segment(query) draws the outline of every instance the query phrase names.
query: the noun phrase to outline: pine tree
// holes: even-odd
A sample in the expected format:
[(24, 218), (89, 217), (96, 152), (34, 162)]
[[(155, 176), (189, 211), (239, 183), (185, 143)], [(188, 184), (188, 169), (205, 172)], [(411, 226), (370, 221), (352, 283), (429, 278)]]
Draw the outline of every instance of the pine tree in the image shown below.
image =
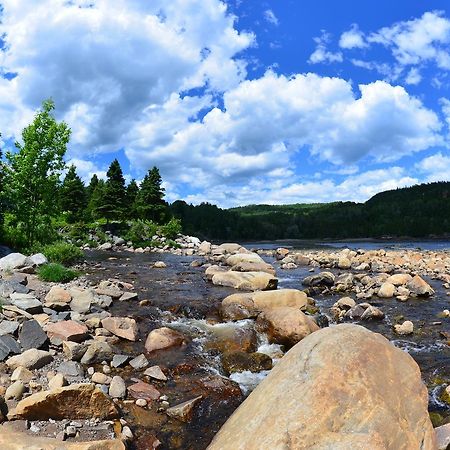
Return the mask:
[(75, 166), (71, 165), (62, 184), (60, 192), (60, 200), (61, 210), (67, 214), (67, 219), (69, 223), (80, 221), (84, 218), (87, 201), (85, 187), (81, 179), (76, 172)]
[(95, 190), (99, 182), (98, 176), (95, 173), (91, 178), (90, 182), (86, 189), (87, 197), (89, 203), (93, 193)]
[(139, 188), (134, 178), (128, 185), (126, 189), (126, 202), (128, 210), (127, 216), (131, 218), (137, 218), (137, 199), (139, 192)]
[(108, 219), (121, 219), (125, 210), (125, 202), (126, 196), (125, 181), (119, 161), (115, 159), (110, 166), (107, 173), (107, 180), (105, 184), (103, 195), (100, 202), (100, 206), (96, 209), (102, 216)]
[(157, 222), (162, 221), (165, 216), (167, 208), (167, 204), (164, 200), (164, 189), (161, 185), (162, 181), (158, 168), (152, 167), (145, 176), (141, 184), (137, 202), (137, 209), (139, 217)]
[[(96, 175), (94, 175), (91, 180), (90, 187), (89, 185), (88, 190), (91, 189), (91, 194), (89, 195), (89, 199), (87, 209), (88, 214), (91, 219), (96, 219), (102, 217), (101, 208), (104, 196), (105, 184), (104, 180), (98, 179)], [(92, 182), (95, 176), (96, 181)]]

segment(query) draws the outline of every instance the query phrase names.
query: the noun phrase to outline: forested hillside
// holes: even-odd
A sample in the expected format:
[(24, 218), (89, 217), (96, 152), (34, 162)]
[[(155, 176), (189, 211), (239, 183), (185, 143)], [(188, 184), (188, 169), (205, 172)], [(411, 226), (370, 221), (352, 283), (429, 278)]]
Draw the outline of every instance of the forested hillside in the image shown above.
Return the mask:
[(436, 182), (379, 193), (365, 203), (341, 202), (322, 204), (262, 205), (253, 205), (225, 210), (207, 203), (196, 206), (189, 205), (182, 201), (177, 201), (171, 205), (172, 214), (182, 220), (184, 232), (213, 239), (254, 240), (328, 238), (355, 238), (393, 236), (423, 237), (450, 234), (450, 182)]

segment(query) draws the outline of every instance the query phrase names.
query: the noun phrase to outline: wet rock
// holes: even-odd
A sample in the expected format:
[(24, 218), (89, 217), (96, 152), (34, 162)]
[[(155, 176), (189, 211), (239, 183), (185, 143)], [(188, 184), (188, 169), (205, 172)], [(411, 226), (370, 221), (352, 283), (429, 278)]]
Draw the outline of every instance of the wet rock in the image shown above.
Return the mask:
[(319, 328), (313, 320), (298, 309), (291, 307), (282, 307), (278, 308), (274, 308), (263, 311), (258, 317), (257, 322), (259, 328), (267, 333), (270, 341), (276, 343), (290, 346), (294, 345), (305, 337)]
[(201, 401), (202, 397), (203, 396), (199, 396), (187, 401), (169, 408), (166, 410), (166, 414), (171, 417), (179, 420), (186, 423), (190, 422), (192, 420), (194, 413), (194, 409), (197, 404)]
[(143, 369), (148, 366), (148, 362), (149, 363), (145, 355), (142, 354), (132, 359), (129, 363), (134, 369), (139, 370)]
[(277, 289), (278, 280), (270, 274), (263, 272), (241, 272), (229, 271), (227, 272), (219, 272), (214, 274), (212, 278), (212, 284), (217, 285), (231, 287), (236, 289), (252, 291)]
[(268, 355), (260, 353), (249, 353), (238, 351), (234, 352), (227, 352), (222, 355), (221, 360), (223, 368), (226, 374), (228, 375), (235, 372), (242, 372), (247, 370), (251, 372), (259, 372), (263, 370), (268, 370), (272, 369), (272, 359)]
[(251, 318), (256, 318), (259, 313), (259, 310), (257, 310), (253, 301), (253, 293), (237, 293), (229, 296), (224, 299), (221, 304), (220, 313), (222, 318), (227, 321), (233, 321)]
[(24, 255), (20, 253), (10, 253), (10, 254), (0, 259), (0, 270), (6, 271), (11, 270), (17, 269), (28, 265), (28, 258)]
[(162, 261), (158, 261), (153, 264), (154, 269), (155, 268), (160, 268), (162, 269), (167, 267), (165, 263)]
[(344, 317), (347, 311), (356, 306), (356, 304), (355, 300), (349, 297), (343, 297), (333, 304), (333, 305), (330, 310), (331, 313), (336, 320), (340, 319)]
[(102, 326), (109, 331), (115, 335), (124, 339), (132, 341), (137, 341), (138, 331), (137, 325), (135, 320), (127, 317), (109, 317), (102, 320)]
[(384, 313), (380, 309), (373, 306), (368, 303), (360, 303), (348, 310), (344, 317), (357, 320), (380, 320), (384, 318)]
[(137, 293), (125, 292), (120, 296), (119, 301), (126, 301), (133, 300), (137, 300), (138, 296), (138, 294)]
[(42, 347), (47, 343), (48, 339), (46, 334), (39, 323), (35, 320), (29, 320), (23, 323), (21, 330), (19, 334), (19, 338), (22, 348), (26, 350), (34, 348), (38, 349)]
[(46, 330), (47, 334), (50, 339), (59, 339), (65, 341), (81, 342), (87, 339), (88, 335), (88, 330), (86, 326), (77, 322), (70, 320), (59, 322), (51, 323), (46, 326)]
[(333, 285), (335, 281), (335, 275), (330, 272), (321, 272), (321, 273), (309, 276), (304, 279), (302, 283), (303, 285), (311, 287), (320, 286), (324, 287), (329, 286), (333, 286)]
[(20, 366), (24, 367), (28, 369), (38, 369), (44, 366), (49, 363), (53, 360), (53, 356), (49, 352), (41, 350), (35, 349), (29, 349), (22, 353), (22, 354), (10, 357), (6, 362), (6, 363), (12, 370)]
[(144, 371), (144, 375), (157, 380), (160, 381), (167, 381), (167, 378), (159, 366), (152, 366)]
[(384, 282), (381, 286), (377, 293), (377, 296), (381, 298), (391, 298), (394, 296), (396, 289), (393, 283)]
[(128, 392), (130, 396), (136, 399), (144, 399), (148, 402), (158, 400), (161, 395), (159, 391), (152, 385), (141, 381), (140, 381), (128, 387)]
[(428, 283), (423, 280), (420, 276), (416, 275), (408, 282), (406, 286), (410, 291), (412, 293), (418, 296), (430, 296), (434, 294), (434, 291)]
[(409, 321), (405, 321), (401, 324), (398, 324), (394, 325), (394, 332), (399, 335), (409, 335), (413, 333), (414, 329), (414, 327), (413, 322)]
[(184, 341), (184, 336), (180, 333), (174, 330), (167, 327), (163, 327), (151, 331), (148, 336), (145, 343), (145, 349), (149, 352), (169, 348), (173, 346), (177, 346), (181, 345)]
[(206, 342), (205, 347), (208, 349), (214, 349), (218, 350), (222, 353), (226, 351), (239, 351), (252, 352), (256, 350), (257, 344), (257, 334), (253, 327), (249, 326), (243, 326), (237, 327), (224, 325), (219, 325), (213, 328), (211, 338)]
[(57, 420), (68, 419), (85, 419), (98, 418), (103, 420), (118, 417), (118, 412), (113, 402), (92, 384), (72, 384), (72, 385), (53, 390), (40, 392), (32, 395), (19, 402), (15, 409), (7, 415), (10, 420), (24, 419), (31, 420), (44, 420), (53, 419)]
[(428, 414), (428, 392), (422, 382), (419, 367), (408, 354), (396, 348), (382, 336), (355, 325), (339, 325), (334, 327), (323, 329), (308, 336), (287, 353), (269, 374), (227, 421), (209, 446), (209, 450), (228, 450), (235, 449), (258, 450), (262, 448), (372, 449), (403, 450), (416, 449), (435, 450), (435, 436)]
[(113, 398), (125, 398), (126, 396), (126, 388), (125, 381), (119, 376), (114, 376), (111, 381), (109, 388), (109, 395)]

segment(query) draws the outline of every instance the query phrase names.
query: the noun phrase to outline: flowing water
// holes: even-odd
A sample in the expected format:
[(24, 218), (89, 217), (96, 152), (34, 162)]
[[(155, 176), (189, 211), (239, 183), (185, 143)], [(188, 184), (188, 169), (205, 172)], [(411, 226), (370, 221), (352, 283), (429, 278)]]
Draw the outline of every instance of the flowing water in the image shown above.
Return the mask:
[[(217, 312), (223, 298), (236, 291), (229, 288), (213, 286), (204, 276), (204, 268), (190, 268), (191, 261), (199, 258), (160, 254), (107, 253), (93, 251), (88, 254), (88, 278), (93, 281), (114, 278), (133, 283), (139, 296), (137, 301), (115, 302), (111, 309), (112, 315), (134, 317), (139, 324), (140, 340), (135, 343), (120, 342), (118, 351), (131, 355), (145, 353), (144, 344), (147, 334), (153, 329), (163, 326), (169, 326), (182, 332), (190, 339), (187, 345), (147, 355), (151, 365), (159, 365), (169, 375), (166, 383), (153, 383), (163, 395), (167, 395), (171, 406), (201, 395), (202, 399), (191, 422), (186, 423), (170, 418), (155, 405), (146, 410), (125, 402), (122, 406), (126, 418), (132, 426), (136, 437), (135, 449), (148, 449), (156, 436), (163, 444), (161, 449), (205, 449), (221, 426), (245, 397), (269, 372), (252, 373), (246, 371), (225, 377), (220, 362), (220, 354), (234, 344), (270, 355), (275, 363), (282, 355), (280, 346), (269, 344), (266, 336), (256, 333), (251, 320), (222, 323)], [(446, 418), (450, 415), (449, 407), (438, 399), (443, 388), (450, 383), (450, 348), (442, 333), (450, 333), (450, 320), (439, 318), (438, 313), (450, 307), (450, 299), (439, 281), (427, 280), (437, 292), (431, 299), (410, 300), (404, 303), (391, 299), (370, 299), (371, 303), (381, 308), (387, 317), (383, 321), (361, 323), (368, 328), (383, 334), (397, 346), (410, 354), (418, 363), (430, 393), (430, 411), (438, 412)], [(308, 266), (291, 270), (283, 270), (275, 263), (280, 288), (302, 289), (301, 280), (310, 274)], [(411, 336), (400, 338), (392, 333), (392, 324), (400, 317), (414, 322), (416, 332)], [(322, 314), (328, 315), (330, 306), (341, 296), (319, 295), (314, 298)], [(142, 374), (128, 368), (115, 371), (131, 384), (134, 379), (142, 379)], [(150, 266), (157, 260), (165, 261), (167, 269), (155, 269)], [(146, 307), (138, 305), (141, 300), (148, 300)]]

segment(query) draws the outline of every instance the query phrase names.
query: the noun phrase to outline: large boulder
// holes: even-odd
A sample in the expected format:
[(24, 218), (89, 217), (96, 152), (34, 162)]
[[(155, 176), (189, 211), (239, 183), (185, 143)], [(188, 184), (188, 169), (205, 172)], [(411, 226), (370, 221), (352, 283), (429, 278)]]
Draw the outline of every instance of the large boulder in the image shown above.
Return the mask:
[(92, 384), (72, 384), (72, 385), (52, 390), (39, 392), (28, 397), (20, 401), (15, 408), (8, 415), (9, 420), (21, 419), (30, 420), (44, 420), (53, 419), (57, 420), (70, 419), (89, 419), (94, 418), (105, 419), (109, 419), (118, 417), (118, 412), (113, 402), (101, 391)]
[(412, 293), (418, 296), (430, 296), (434, 294), (434, 291), (430, 285), (418, 275), (415, 275), (406, 285), (407, 289), (409, 289), (411, 293)]
[(259, 328), (267, 333), (270, 341), (274, 343), (292, 346), (311, 333), (320, 329), (313, 320), (297, 308), (287, 306), (285, 307), (272, 308), (264, 311), (258, 316), (257, 323)]
[(264, 263), (264, 261), (258, 254), (254, 253), (238, 253), (228, 257), (226, 260), (226, 264), (230, 266), (234, 266), (241, 263), (252, 263), (257, 264)]
[(278, 290), (255, 292), (253, 296), (253, 302), (256, 308), (260, 310), (264, 310), (270, 308), (287, 306), (291, 307), (295, 307), (299, 309), (306, 309), (308, 302), (306, 293), (295, 289), (282, 289)]
[(145, 348), (147, 352), (151, 352), (168, 348), (181, 345), (185, 339), (183, 335), (177, 331), (167, 327), (162, 327), (151, 331), (147, 337), (145, 344)]
[(85, 442), (63, 442), (57, 439), (34, 436), (29, 434), (16, 432), (2, 427), (0, 430), (0, 448), (3, 450), (21, 450), (25, 449), (54, 450), (125, 450), (126, 448), (122, 441), (115, 439)]
[(7, 270), (12, 270), (20, 268), (28, 265), (28, 258), (24, 255), (20, 253), (11, 253), (6, 256), (0, 259), (0, 270), (6, 271)]
[(323, 329), (308, 336), (288, 352), (229, 419), (215, 437), (208, 450), (304, 449), (367, 450), (435, 450), (436, 444), (434, 431), (427, 411), (428, 397), (427, 389), (422, 382), (419, 368), (411, 356), (394, 346), (382, 336), (359, 326), (345, 324)]
[(218, 272), (213, 275), (212, 280), (213, 284), (223, 286), (231, 287), (236, 289), (252, 291), (276, 289), (278, 281), (273, 275), (263, 272), (246, 272), (229, 271), (225, 272)]
[(236, 293), (228, 296), (222, 301), (220, 311), (221, 316), (225, 320), (240, 320), (250, 318), (255, 318), (260, 312), (257, 310), (253, 301), (253, 293)]
[(317, 274), (306, 277), (303, 281), (302, 284), (306, 286), (313, 287), (319, 286), (322, 287), (333, 286), (333, 285), (335, 281), (335, 276), (333, 273), (329, 272), (322, 272)]

